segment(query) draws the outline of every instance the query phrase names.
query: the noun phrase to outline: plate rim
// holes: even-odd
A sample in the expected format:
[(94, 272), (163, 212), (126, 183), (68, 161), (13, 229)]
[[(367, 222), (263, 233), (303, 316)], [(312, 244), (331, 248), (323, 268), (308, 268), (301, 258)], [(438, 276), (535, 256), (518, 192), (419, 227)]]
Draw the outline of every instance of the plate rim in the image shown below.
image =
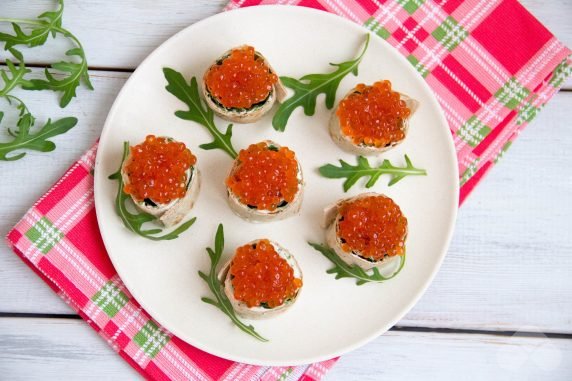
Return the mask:
[[(215, 356), (228, 360), (258, 366), (294, 366), (330, 360), (352, 351), (366, 344), (384, 334), (408, 313), (418, 302), (425, 293), (439, 271), (450, 247), (458, 214), (460, 187), (458, 180), (455, 182), (454, 193), (449, 206), (449, 223), (444, 244), (436, 264), (415, 295), (394, 318), (365, 337), (335, 351), (331, 351), (325, 354), (285, 361), (272, 361), (260, 360), (246, 356), (236, 356), (217, 349), (201, 341), (183, 339), (176, 328), (172, 329), (164, 324), (159, 312), (151, 309), (137, 297), (137, 293), (123, 277), (107, 246), (103, 225), (98, 212), (103, 206), (98, 206), (108, 199), (102, 196), (103, 191), (99, 191), (97, 175), (94, 178), (94, 202), (98, 226), (102, 240), (111, 262), (119, 277), (132, 296), (148, 315), (172, 334), (188, 344)], [(232, 15), (238, 16), (243, 13), (272, 12), (279, 12), (308, 13), (331, 19), (357, 31), (368, 33), (371, 38), (377, 38), (388, 50), (392, 50), (401, 62), (404, 69), (414, 73), (418, 80), (417, 84), (425, 89), (429, 95), (432, 108), (436, 110), (440, 123), (449, 129), (449, 125), (446, 119), (443, 109), (439, 103), (434, 92), (428, 84), (397, 49), (370, 30), (361, 25), (333, 13), (306, 7), (280, 4), (268, 4), (234, 9), (220, 12), (200, 20), (185, 27), (165, 40), (144, 58), (124, 84), (114, 100), (105, 120), (99, 140), (95, 160), (94, 173), (97, 174), (101, 162), (99, 154), (105, 137), (111, 129), (110, 125), (119, 107), (119, 101), (130, 84), (137, 79), (137, 74), (142, 66), (163, 51), (169, 43), (180, 35), (214, 19), (228, 17)], [(459, 179), (458, 159), (452, 136), (447, 142), (449, 156), (454, 157), (454, 178)]]

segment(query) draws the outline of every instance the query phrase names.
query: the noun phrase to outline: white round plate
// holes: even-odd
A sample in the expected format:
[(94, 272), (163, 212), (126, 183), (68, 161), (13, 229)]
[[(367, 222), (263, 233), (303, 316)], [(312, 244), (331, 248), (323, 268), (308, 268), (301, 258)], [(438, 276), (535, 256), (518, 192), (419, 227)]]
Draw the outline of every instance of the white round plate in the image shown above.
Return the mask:
[[(352, 59), (360, 52), (367, 31), (351, 22), (324, 12), (299, 7), (263, 6), (222, 13), (192, 25), (171, 38), (154, 51), (136, 70), (118, 95), (104, 126), (96, 161), (95, 180), (95, 198), (98, 221), (106, 248), (121, 278), (138, 302), (161, 324), (180, 338), (205, 351), (231, 360), (260, 365), (294, 365), (332, 358), (366, 343), (393, 326), (418, 300), (436, 273), (446, 253), (453, 230), (458, 200), (458, 169), (450, 132), (442, 112), (429, 87), (409, 63), (382, 39), (373, 35), (356, 77), (350, 74), (343, 80), (337, 93), (337, 100), (358, 83), (389, 79), (395, 89), (420, 101), (420, 107), (412, 119), (408, 136), (403, 144), (377, 158), (369, 159), (376, 165), (385, 157), (395, 164), (404, 165), (404, 153), (408, 154), (415, 165), (428, 171), (427, 177), (408, 177), (390, 188), (386, 175), (370, 190), (387, 194), (399, 204), (409, 221), (406, 266), (397, 277), (385, 283), (357, 286), (352, 278), (337, 280), (326, 272), (333, 264), (308, 245), (306, 241), (325, 242), (324, 231), (320, 226), (324, 207), (337, 200), (367, 191), (362, 180), (345, 194), (342, 189), (342, 180), (326, 179), (318, 174), (317, 167), (342, 159), (355, 164), (356, 157), (342, 151), (331, 141), (327, 126), (331, 112), (325, 108), (323, 95), (318, 98), (316, 114), (308, 118), (299, 107), (292, 115), (284, 133), (276, 132), (271, 125), (272, 111), (256, 124), (234, 126), (233, 144), (237, 150), (268, 138), (294, 149), (303, 168), (306, 182), (302, 209), (299, 215), (283, 221), (252, 225), (233, 214), (226, 203), (224, 180), (232, 164), (230, 157), (221, 150), (204, 151), (198, 145), (212, 140), (202, 126), (175, 117), (174, 112), (186, 106), (165, 90), (164, 67), (171, 67), (183, 73), (188, 81), (193, 75), (200, 79), (211, 62), (231, 47), (249, 43), (263, 53), (279, 74), (298, 78), (305, 74), (331, 72), (330, 62), (338, 63)], [(185, 143), (197, 157), (203, 181), (197, 204), (189, 216), (197, 216), (197, 223), (176, 240), (156, 242), (145, 239), (127, 230), (113, 208), (118, 183), (107, 179), (120, 165), (123, 140), (137, 145), (149, 134), (169, 136)], [(236, 328), (221, 311), (200, 300), (211, 293), (197, 274), (198, 270), (208, 271), (210, 263), (205, 248), (213, 245), (215, 231), (219, 222), (224, 224), (226, 246), (223, 263), (233, 254), (235, 248), (251, 240), (264, 237), (279, 242), (295, 255), (304, 273), (304, 287), (296, 304), (284, 314), (269, 320), (253, 322), (256, 330), (271, 341), (260, 342)], [(229, 124), (217, 118), (215, 122), (223, 130)]]

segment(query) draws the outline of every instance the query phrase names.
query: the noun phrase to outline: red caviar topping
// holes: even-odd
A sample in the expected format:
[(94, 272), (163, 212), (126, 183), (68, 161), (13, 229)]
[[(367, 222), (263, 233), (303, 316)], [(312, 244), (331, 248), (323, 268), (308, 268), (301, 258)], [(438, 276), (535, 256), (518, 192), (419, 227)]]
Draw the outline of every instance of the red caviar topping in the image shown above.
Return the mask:
[(286, 147), (276, 147), (262, 142), (250, 145), (247, 149), (240, 151), (235, 166), (226, 181), (227, 186), (234, 195), (238, 197), (243, 204), (255, 207), (258, 209), (274, 211), (284, 201), (288, 203), (293, 201), (299, 189), (298, 172), (298, 165), (294, 152)]
[(344, 203), (340, 208), (337, 233), (342, 245), (342, 249), (347, 252), (355, 252), (364, 258), (376, 261), (380, 260), (386, 255), (392, 256), (404, 254), (404, 242), (407, 230), (407, 219), (402, 213), (399, 207), (391, 198), (383, 196), (369, 196)]
[(205, 77), (206, 85), (209, 92), (219, 103), (228, 108), (244, 108), (249, 109), (254, 105), (263, 101), (268, 97), (273, 86), (278, 80), (277, 75), (270, 72), (269, 67), (265, 63), (263, 59), (255, 54), (255, 49), (249, 45), (235, 49), (233, 49), (228, 57), (224, 58), (221, 63), (210, 67)]
[(338, 116), (342, 132), (356, 144), (364, 144), (368, 146), (384, 147), (392, 143), (398, 142), (405, 138), (405, 133), (402, 127), (402, 121), (410, 115), (410, 110), (400, 98), (400, 94), (391, 90), (391, 85), (390, 81), (385, 80), (374, 83), (372, 87), (361, 84), (357, 85), (354, 91), (340, 102), (336, 114)]
[(255, 243), (242, 246), (238, 248), (230, 266), (231, 281), (234, 288), (234, 298), (246, 303), (248, 307), (259, 306), (263, 303), (272, 308), (282, 305), (288, 299), (294, 297), (302, 285), (302, 280), (294, 277), (293, 269), (284, 258), (279, 255), (268, 239), (262, 239)]
[(196, 163), (196, 158), (183, 143), (171, 141), (164, 137), (156, 137), (149, 134), (143, 143), (130, 147), (131, 159), (125, 168), (130, 183), (124, 186), (124, 192), (131, 195), (138, 201), (149, 199), (156, 203), (166, 204), (185, 195), (187, 182), (187, 170)]

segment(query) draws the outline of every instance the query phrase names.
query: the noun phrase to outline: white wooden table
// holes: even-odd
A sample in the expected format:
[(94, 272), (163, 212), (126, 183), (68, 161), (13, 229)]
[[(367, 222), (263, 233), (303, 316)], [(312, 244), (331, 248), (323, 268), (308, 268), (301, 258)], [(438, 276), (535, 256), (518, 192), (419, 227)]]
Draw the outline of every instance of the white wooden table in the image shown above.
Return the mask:
[[(442, 269), (421, 301), (395, 328), (371, 343), (343, 357), (326, 380), (430, 379), (449, 380), (572, 380), (572, 217), (572, 184), (570, 110), (572, 103), (572, 86), (569, 80), (565, 90), (559, 93), (523, 133), (506, 156), (484, 181), (461, 209), (453, 242)], [(0, 234), (5, 235), (32, 203), (97, 139), (107, 113), (118, 91), (141, 60), (165, 39), (184, 27), (221, 10), (225, 0), (161, 0), (67, 0), (64, 24), (79, 36), (87, 50), (95, 92), (79, 90), (79, 98), (63, 111), (58, 107), (55, 95), (45, 92), (27, 92), (23, 95), (39, 118), (73, 115), (79, 118), (79, 126), (57, 139), (57, 151), (50, 154), (30, 154), (26, 159), (11, 163), (0, 162)], [(138, 375), (116, 354), (2, 243), (0, 247), (0, 379), (10, 380), (111, 379), (138, 379)], [(568, 46), (572, 46), (572, 0), (522, 0), (524, 4)], [(0, 16), (33, 17), (54, 3), (45, 1), (0, 0)], [(65, 47), (56, 42), (42, 49), (31, 61), (40, 67), (48, 57), (61, 55)]]

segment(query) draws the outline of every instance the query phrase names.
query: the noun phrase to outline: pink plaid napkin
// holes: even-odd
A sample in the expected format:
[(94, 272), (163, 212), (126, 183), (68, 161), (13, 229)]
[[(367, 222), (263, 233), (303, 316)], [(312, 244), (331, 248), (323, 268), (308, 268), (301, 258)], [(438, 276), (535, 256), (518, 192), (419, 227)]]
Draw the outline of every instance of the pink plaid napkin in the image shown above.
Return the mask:
[[(288, 4), (308, 6), (336, 13), (363, 25), (399, 49), (430, 84), (444, 109), (455, 141), (461, 170), (461, 202), (509, 146), (517, 134), (558, 90), (572, 70), (569, 50), (558, 41), (515, 0), (496, 1), (454, 0), (437, 2), (428, 0), (292, 0)], [(34, 205), (7, 236), (8, 242), (19, 256), (132, 366), (146, 378), (154, 380), (319, 380), (335, 364), (335, 359), (310, 365), (293, 367), (262, 367), (237, 363), (212, 356), (185, 343), (159, 325), (140, 307), (120, 280), (107, 255), (98, 230), (93, 200), (93, 166), (96, 147), (93, 147)], [(231, 2), (226, 9), (284, 1), (239, 0)]]
[(516, 0), (255, 0), (232, 0), (224, 10), (263, 4), (286, 4), (310, 7), (334, 13), (364, 26), (397, 48), (425, 79), (432, 89), (445, 112), (457, 151), (461, 186), (460, 199), (461, 204), (489, 169), (499, 160), (519, 133), (538, 113), (550, 98), (558, 91), (572, 71), (571, 51), (558, 40)]
[(77, 162), (64, 175), (27, 213), (7, 237), (9, 244), (20, 257), (133, 367), (147, 379), (158, 380), (309, 380), (320, 380), (336, 360), (296, 367), (262, 367), (233, 362), (206, 353), (184, 342), (156, 323), (131, 295), (118, 276), (107, 254), (98, 229), (93, 194), (93, 169), (97, 144)]

